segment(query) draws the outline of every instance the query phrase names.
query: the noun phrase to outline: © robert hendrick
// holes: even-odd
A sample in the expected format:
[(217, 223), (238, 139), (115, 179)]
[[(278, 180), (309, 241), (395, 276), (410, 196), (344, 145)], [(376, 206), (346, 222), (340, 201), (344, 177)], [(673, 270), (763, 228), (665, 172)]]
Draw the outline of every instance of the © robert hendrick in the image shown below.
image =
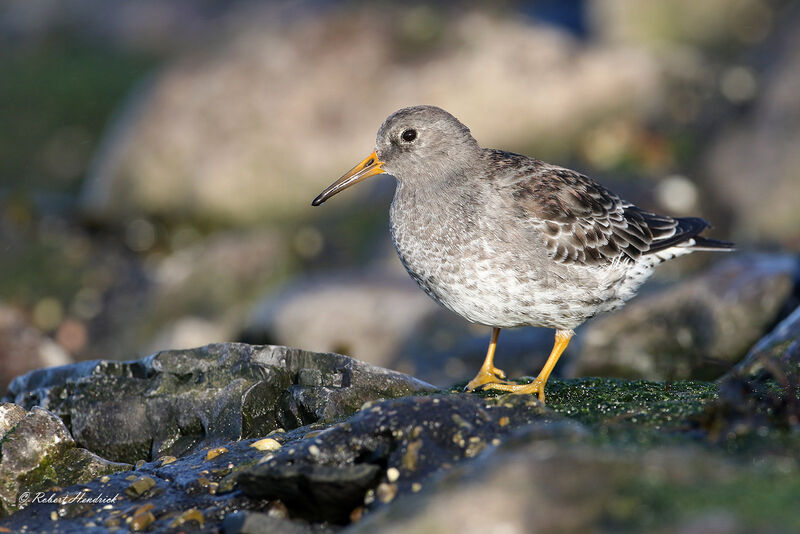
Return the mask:
[[(580, 173), (517, 154), (480, 147), (466, 126), (442, 109), (431, 106), (417, 106), (399, 110), (388, 117), (378, 131), (375, 151), (325, 190), (312, 203), (315, 207), (339, 192), (371, 176), (384, 173), (395, 176), (397, 185), (390, 211), (392, 241), (407, 272), (431, 298), (471, 322), (493, 327), (491, 340), (483, 366), (466, 389), (487, 388), (527, 394), (537, 393), (543, 402), (546, 381), (573, 335), (573, 329), (597, 314), (618, 308), (632, 297), (660, 262), (699, 250), (732, 251), (733, 244), (698, 236), (710, 224), (699, 217), (674, 218), (642, 210)], [(504, 380), (505, 374), (493, 365), (494, 353), (500, 329), (524, 326), (555, 328), (555, 346), (536, 380), (524, 385)]]

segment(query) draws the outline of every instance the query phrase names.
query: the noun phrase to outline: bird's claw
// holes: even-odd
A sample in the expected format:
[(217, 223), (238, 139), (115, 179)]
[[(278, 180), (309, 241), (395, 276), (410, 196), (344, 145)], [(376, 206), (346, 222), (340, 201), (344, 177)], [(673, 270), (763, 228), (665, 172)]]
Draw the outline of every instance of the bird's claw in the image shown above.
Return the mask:
[(501, 369), (494, 367), (489, 368), (482, 368), (476, 376), (465, 386), (464, 391), (474, 391), (480, 389), (485, 389), (485, 386), (492, 384), (513, 384), (503, 380), (506, 375)]
[(537, 378), (527, 384), (519, 384), (505, 381), (501, 382), (486, 383), (484, 389), (491, 389), (505, 391), (514, 394), (538, 394), (538, 398), (543, 404), (545, 401), (545, 395), (544, 391), (545, 387), (545, 382)]

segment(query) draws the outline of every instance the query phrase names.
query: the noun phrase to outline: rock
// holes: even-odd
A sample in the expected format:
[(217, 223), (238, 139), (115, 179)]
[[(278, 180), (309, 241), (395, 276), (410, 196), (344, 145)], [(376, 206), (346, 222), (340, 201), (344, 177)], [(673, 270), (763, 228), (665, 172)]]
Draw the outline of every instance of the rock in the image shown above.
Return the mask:
[(26, 321), (21, 313), (12, 308), (0, 303), (0, 391), (4, 390), (10, 381), (16, 376), (37, 368), (62, 365), (71, 363), (72, 359), (65, 350)]
[[(43, 406), (63, 418), (78, 443), (106, 458), (133, 463), (140, 459), (154, 459), (164, 455), (181, 456), (202, 446), (216, 446), (225, 441), (263, 435), (280, 427), (289, 429), (319, 421), (328, 421), (351, 414), (366, 401), (434, 390), (433, 386), (399, 373), (379, 368), (336, 354), (323, 354), (274, 346), (259, 347), (232, 343), (211, 345), (193, 350), (160, 352), (144, 359), (125, 362), (93, 361), (47, 370), (35, 371), (14, 380), (9, 389), (8, 399), (26, 407)], [(299, 385), (297, 377), (307, 369), (320, 371), (321, 384)]]
[(599, 317), (586, 326), (579, 334), (582, 344), (574, 372), (578, 376), (604, 374), (623, 377), (639, 377), (657, 380), (670, 380), (692, 378), (715, 378), (742, 358), (751, 346), (797, 303), (800, 285), (800, 261), (797, 257), (776, 255), (736, 255), (720, 262), (707, 271), (690, 280), (633, 300), (619, 311)]
[[(308, 202), (326, 185), (371, 149), (378, 125), (392, 110), (418, 103), (438, 104), (454, 113), (472, 128), (483, 144), (519, 150), (538, 145), (540, 156), (561, 156), (584, 135), (587, 127), (608, 120), (647, 120), (663, 84), (656, 56), (617, 47), (587, 46), (556, 28), (531, 23), (512, 13), (449, 10), (423, 6), (409, 10), (387, 6), (313, 10), (255, 9), (251, 7), (209, 47), (197, 48), (164, 68), (149, 87), (132, 99), (111, 128), (95, 158), (81, 198), (85, 214), (110, 222), (135, 216), (237, 223), (267, 219), (274, 221), (310, 216)], [(357, 202), (367, 188), (341, 199), (340, 205)]]
[[(313, 350), (342, 353), (373, 364), (392, 368), (445, 387), (457, 382), (466, 382), (476, 374), (486, 354), (490, 332), (489, 328), (472, 324), (435, 303), (403, 272), (389, 275), (368, 271), (360, 271), (297, 280), (279, 294), (266, 297), (251, 315), (248, 326), (240, 337), (254, 343), (271, 342), (290, 346), (303, 345)], [(524, 328), (503, 331), (497, 355), (497, 364), (511, 376), (522, 376), (536, 374), (548, 355), (553, 343), (553, 332), (545, 329)]]
[(12, 403), (2, 403), (0, 406), (0, 436), (4, 436), (20, 422), (28, 412), (24, 408)]
[[(369, 403), (351, 417), (271, 433), (269, 438), (280, 446), (259, 450), (264, 437), (224, 442), (226, 453), (209, 458), (210, 444), (167, 463), (160, 459), (139, 464), (137, 470), (113, 474), (76, 486), (53, 489), (56, 499), (84, 492), (107, 500), (94, 503), (35, 503), (0, 522), (0, 527), (13, 531), (79, 532), (101, 525), (107, 530), (135, 523), (158, 532), (179, 527), (209, 532), (336, 532), (346, 523), (356, 532), (417, 531), (430, 523), (432, 532), (509, 526), (510, 531), (529, 532), (535, 519), (544, 527), (574, 526), (581, 531), (725, 532), (730, 525), (781, 532), (798, 521), (796, 508), (784, 504), (796, 498), (797, 462), (783, 461), (773, 469), (754, 469), (751, 456), (719, 458), (712, 446), (691, 444), (705, 435), (687, 424), (716, 393), (716, 384), (703, 382), (655, 383), (607, 379), (551, 380), (546, 408), (530, 396), (496, 396), (458, 393), (412, 396)], [(131, 486), (143, 487), (143, 492), (126, 492)]]
[[(563, 445), (548, 439), (537, 439), (537, 430), (519, 434), (519, 440), (502, 445), (492, 456), (476, 462), (464, 463), (445, 476), (422, 488), (420, 492), (368, 516), (347, 531), (356, 534), (378, 532), (384, 533), (423, 532), (476, 534), (486, 532), (617, 532), (621, 531), (747, 533), (749, 525), (757, 524), (762, 514), (734, 506), (728, 501), (728, 491), (735, 487), (755, 498), (759, 490), (745, 485), (751, 479), (731, 464), (697, 448), (667, 448), (645, 453), (593, 449), (580, 445)], [(680, 492), (686, 498), (687, 507), (664, 507), (668, 492)], [(782, 476), (776, 486), (790, 487), (789, 477)], [(781, 533), (789, 531), (777, 521), (771, 521)], [(769, 490), (772, 497), (776, 497), (780, 490)]]
[(126, 464), (110, 462), (101, 458), (89, 451), (78, 447), (63, 422), (51, 412), (35, 407), (29, 412), (16, 404), (4, 403), (0, 406), (0, 517), (14, 512), (32, 502), (39, 492), (43, 492), (54, 486), (66, 486), (89, 481), (102, 475), (125, 470), (130, 467)]
[(289, 521), (272, 517), (267, 514), (250, 511), (234, 512), (227, 516), (223, 522), (223, 529), (226, 534), (272, 534), (278, 532), (282, 534), (307, 534), (311, 532), (321, 532), (321, 529), (315, 529), (303, 523)]
[(254, 297), (271, 284), (289, 261), (283, 237), (273, 229), (263, 229), (220, 231), (201, 238), (186, 228), (177, 230), (175, 234), (188, 233), (191, 243), (179, 247), (172, 253), (149, 264), (147, 274), (150, 283), (146, 305), (135, 318), (129, 318), (124, 331), (130, 338), (129, 353), (150, 354), (160, 350), (193, 348), (213, 342), (234, 341), (237, 327), (242, 323), (244, 311), (251, 305)]
[(360, 506), (371, 509), (389, 504), (397, 494), (411, 493), (414, 484), (421, 484), (444, 467), (477, 456), (520, 428), (529, 425), (536, 426), (539, 438), (582, 434), (581, 425), (564, 421), (531, 397), (519, 396), (500, 402), (475, 395), (462, 394), (407, 398), (381, 402), (365, 408), (345, 422), (330, 427), (320, 434), (297, 443), (286, 443), (258, 465), (241, 471), (236, 478), (244, 493), (254, 498), (279, 499), (288, 507), (291, 515), (315, 522), (349, 523), (354, 510)]
[[(744, 360), (740, 363), (730, 372), (728, 376), (736, 375), (763, 379), (766, 376), (771, 375), (775, 378), (781, 378), (776, 375), (781, 367), (788, 372), (794, 366), (796, 371), (800, 370), (800, 307), (798, 307), (769, 334), (763, 338), (753, 347)], [(787, 380), (780, 380), (781, 383)]]
[(702, 424), (712, 435), (713, 440), (732, 441), (744, 436), (756, 436), (760, 439), (778, 429), (800, 429), (800, 345), (800, 306), (795, 311), (755, 345), (743, 361), (720, 379), (720, 398), (707, 408)]
[(407, 275), (387, 276), (359, 272), (313, 278), (300, 278), (276, 295), (265, 298), (251, 315), (244, 337), (250, 341), (268, 340), (289, 346), (305, 346), (310, 350), (341, 353), (376, 365), (387, 366), (397, 355), (398, 349), (406, 339), (414, 335), (429, 318), (439, 310), (437, 304), (424, 294)]

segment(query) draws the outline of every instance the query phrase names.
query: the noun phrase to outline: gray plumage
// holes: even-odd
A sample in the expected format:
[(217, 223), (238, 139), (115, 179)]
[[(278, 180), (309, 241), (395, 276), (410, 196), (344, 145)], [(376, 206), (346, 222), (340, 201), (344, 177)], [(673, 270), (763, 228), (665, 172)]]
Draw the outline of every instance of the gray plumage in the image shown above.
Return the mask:
[[(731, 244), (698, 237), (709, 224), (700, 218), (674, 218), (645, 211), (622, 199), (584, 175), (525, 156), (480, 147), (466, 127), (446, 111), (428, 105), (402, 109), (388, 117), (377, 134), (376, 152), (386, 172), (396, 177), (397, 186), (390, 213), (392, 239), (401, 261), (414, 280), (436, 301), (474, 323), (503, 328), (529, 325), (569, 331), (594, 315), (617, 308), (634, 295), (658, 263), (700, 249), (730, 250)], [(404, 132), (415, 131), (413, 140), (403, 139)]]

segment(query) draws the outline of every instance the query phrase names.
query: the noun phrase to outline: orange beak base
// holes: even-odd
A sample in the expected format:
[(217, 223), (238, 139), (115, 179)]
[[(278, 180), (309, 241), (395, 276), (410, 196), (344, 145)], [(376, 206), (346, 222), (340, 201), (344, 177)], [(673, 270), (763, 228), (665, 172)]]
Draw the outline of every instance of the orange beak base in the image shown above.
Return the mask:
[(333, 183), (320, 193), (312, 202), (312, 206), (316, 206), (320, 205), (333, 196), (347, 188), (369, 177), (380, 174), (385, 173), (382, 167), (384, 163), (378, 159), (376, 151), (373, 151), (370, 155)]

